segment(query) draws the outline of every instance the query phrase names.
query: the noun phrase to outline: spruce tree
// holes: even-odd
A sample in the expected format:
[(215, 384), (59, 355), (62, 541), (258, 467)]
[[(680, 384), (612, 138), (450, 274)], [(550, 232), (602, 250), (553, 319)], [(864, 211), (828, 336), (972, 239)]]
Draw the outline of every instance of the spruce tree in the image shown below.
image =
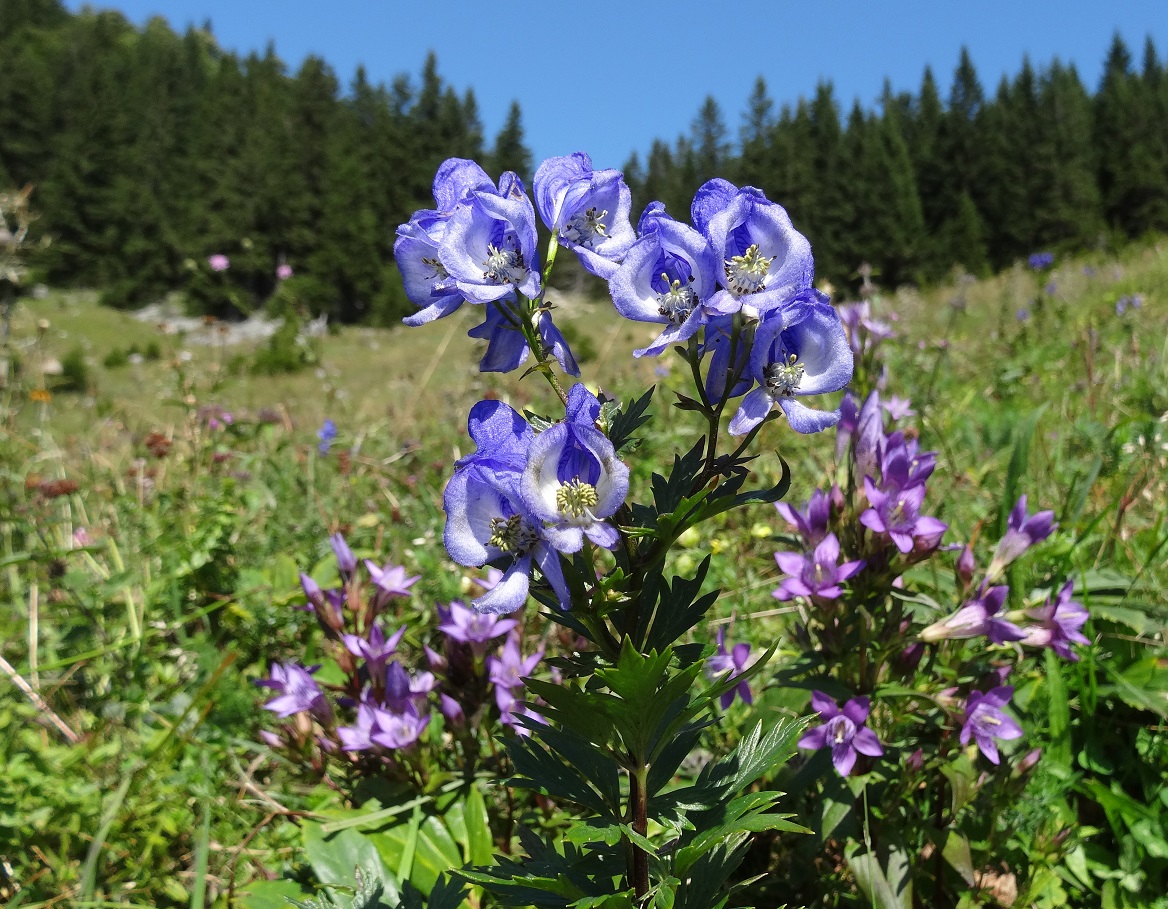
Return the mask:
[(518, 101), (512, 101), (504, 124), (497, 135), (489, 159), (488, 171), (497, 179), (504, 171), (514, 171), (529, 185), (533, 172), (533, 162), (531, 153), (524, 142), (524, 129), (522, 123), (522, 114)]

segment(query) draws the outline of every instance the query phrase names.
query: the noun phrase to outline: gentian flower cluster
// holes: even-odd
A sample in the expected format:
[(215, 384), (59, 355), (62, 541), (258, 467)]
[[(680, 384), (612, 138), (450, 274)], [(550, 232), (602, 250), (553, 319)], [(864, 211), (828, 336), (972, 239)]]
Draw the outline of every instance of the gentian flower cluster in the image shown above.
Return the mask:
[[(270, 676), (256, 683), (276, 693), (264, 706), (289, 724), (263, 738), (274, 747), (307, 755), (312, 766), (320, 771), (329, 757), (380, 772), (403, 772), (401, 760), (423, 737), (438, 707), (450, 729), (474, 732), (492, 716), (505, 725), (515, 726), (515, 717), (527, 712), (518, 702), (522, 678), (532, 673), (543, 651), (521, 659), (518, 621), (481, 614), (456, 602), (438, 609), (438, 631), (442, 636), (441, 652), (425, 647), (424, 669), (415, 669), (398, 653), (407, 626), (387, 634), (385, 627), (386, 612), (394, 601), (408, 597), (419, 576), (409, 577), (402, 566), (364, 561), (365, 572), (343, 536), (334, 533), (330, 540), (342, 586), (324, 591), (310, 576), (300, 576), (309, 610), (315, 613), (344, 681), (325, 686), (313, 678), (320, 665), (307, 667), (294, 662), (273, 663)], [(498, 714), (487, 713), (493, 689)], [(500, 655), (491, 653), (503, 636), (507, 639)]]
[[(873, 711), (881, 723), (896, 724), (894, 716), (867, 697), (884, 680), (899, 685), (911, 679), (926, 652), (946, 641), (970, 641), (968, 648), (947, 651), (959, 663), (949, 670), (968, 680), (963, 707), (959, 693), (964, 685), (937, 692), (936, 703), (947, 705), (942, 719), (964, 744), (973, 743), (995, 765), (1000, 759), (996, 743), (1022, 737), (1022, 727), (1002, 711), (1014, 690), (1005, 683), (1010, 667), (1002, 659), (1023, 654), (1021, 647), (1046, 647), (1067, 660), (1077, 659), (1071, 645), (1088, 643), (1081, 630), (1087, 619), (1086, 609), (1072, 599), (1074, 585), (1070, 580), (1038, 606), (1009, 610), (1009, 586), (1000, 582), (1010, 566), (1057, 529), (1051, 510), (1030, 514), (1023, 494), (1009, 514), (1006, 530), (979, 579), (972, 545), (957, 546), (956, 585), (960, 606), (928, 624), (919, 621), (926, 612), (907, 609), (903, 604), (912, 594), (903, 575), (908, 567), (939, 554), (946, 524), (923, 513), (927, 486), (936, 466), (936, 453), (921, 450), (911, 430), (885, 427), (885, 419), (912, 409), (902, 400), (897, 408), (885, 408), (876, 390), (861, 403), (849, 394), (844, 399), (837, 431), (837, 486), (816, 491), (803, 509), (781, 502), (777, 511), (803, 543), (803, 552), (778, 552), (775, 559), (784, 575), (773, 596), (801, 604), (797, 638), (816, 646), (835, 682), (858, 693), (842, 710), (818, 692), (811, 702), (825, 722), (803, 737), (801, 748), (833, 747), (833, 764), (843, 776), (852, 771), (858, 753), (881, 757), (877, 738), (857, 732)], [(988, 659), (992, 668), (990, 688), (975, 689)], [(863, 655), (855, 653), (856, 641), (866, 642)]]

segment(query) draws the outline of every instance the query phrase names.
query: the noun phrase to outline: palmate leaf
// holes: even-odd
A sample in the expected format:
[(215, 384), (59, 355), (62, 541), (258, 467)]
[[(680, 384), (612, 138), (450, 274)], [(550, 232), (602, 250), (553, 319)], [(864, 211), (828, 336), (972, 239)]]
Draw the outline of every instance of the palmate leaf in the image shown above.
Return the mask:
[[(507, 741), (507, 750), (516, 771), (509, 784), (539, 792), (551, 797), (571, 802), (601, 817), (612, 816), (614, 808), (607, 800), (607, 794), (602, 794), (574, 765), (539, 741), (544, 731), (537, 728), (539, 724), (532, 723), (527, 727), (533, 731), (531, 736), (516, 736)], [(604, 754), (595, 754), (595, 761), (603, 761)]]
[(675, 577), (671, 586), (659, 573), (651, 574), (639, 598), (637, 605), (638, 624), (636, 635), (644, 649), (660, 651), (672, 644), (700, 621), (717, 600), (720, 592), (714, 591), (698, 596), (710, 566), (710, 557), (706, 556), (699, 565), (693, 578)]
[(633, 401), (626, 407), (620, 407), (614, 414), (606, 415), (604, 409), (611, 402), (606, 402), (602, 409), (602, 417), (607, 425), (607, 435), (619, 456), (633, 441), (632, 434), (652, 418), (647, 411), (656, 387), (651, 387), (644, 395)]

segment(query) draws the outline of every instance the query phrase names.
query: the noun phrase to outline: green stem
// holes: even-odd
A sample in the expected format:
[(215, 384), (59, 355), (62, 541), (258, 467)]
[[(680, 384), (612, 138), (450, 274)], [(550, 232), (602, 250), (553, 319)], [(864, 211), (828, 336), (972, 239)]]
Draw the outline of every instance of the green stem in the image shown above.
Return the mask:
[[(647, 836), (647, 780), (648, 768), (643, 761), (638, 761), (637, 766), (630, 770), (630, 799), (631, 825), (634, 831), (641, 836)], [(642, 901), (649, 892), (649, 878), (648, 855), (642, 848), (635, 843), (630, 842), (631, 863), (630, 876), (637, 899)]]

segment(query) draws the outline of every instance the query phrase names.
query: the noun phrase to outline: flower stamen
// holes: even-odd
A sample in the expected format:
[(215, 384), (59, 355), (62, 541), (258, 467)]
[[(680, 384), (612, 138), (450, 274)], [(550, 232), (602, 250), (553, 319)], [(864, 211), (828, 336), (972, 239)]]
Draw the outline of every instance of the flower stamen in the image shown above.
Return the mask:
[(725, 261), (725, 274), (730, 290), (737, 295), (750, 295), (763, 290), (769, 268), (775, 257), (766, 257), (761, 254), (758, 244), (752, 244), (742, 255), (733, 257)]
[(561, 237), (571, 243), (590, 248), (600, 239), (608, 239), (607, 226), (604, 220), (608, 214), (608, 210), (599, 210), (594, 206), (573, 216), (564, 226), (561, 231)]
[(568, 483), (562, 484), (556, 492), (556, 501), (559, 511), (567, 516), (569, 520), (587, 518), (590, 522), (596, 520), (590, 509), (597, 507), (599, 500), (595, 487), (577, 478)]
[(784, 360), (769, 364), (765, 371), (765, 385), (768, 393), (775, 399), (793, 397), (800, 384), (805, 372), (805, 366), (798, 361), (797, 355), (791, 354)]
[(690, 284), (682, 285), (680, 279), (670, 280), (667, 274), (662, 273), (661, 278), (670, 289), (658, 294), (658, 312), (672, 324), (679, 325), (685, 322), (692, 312), (697, 301), (697, 297)]

